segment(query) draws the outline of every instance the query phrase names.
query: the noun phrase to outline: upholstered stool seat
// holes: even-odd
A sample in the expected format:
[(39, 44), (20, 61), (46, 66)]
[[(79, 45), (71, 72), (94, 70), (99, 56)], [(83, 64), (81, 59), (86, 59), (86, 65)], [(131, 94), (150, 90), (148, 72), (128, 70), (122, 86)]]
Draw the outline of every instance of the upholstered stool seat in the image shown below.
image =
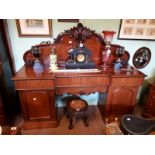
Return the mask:
[(72, 129), (74, 125), (76, 119), (79, 118), (83, 120), (84, 124), (86, 127), (89, 126), (88, 117), (88, 103), (84, 100), (80, 98), (74, 98), (76, 99), (72, 98), (74, 99), (69, 100), (67, 104), (67, 116), (69, 119), (69, 129)]
[(120, 127), (125, 134), (138, 135), (143, 135), (147, 134), (152, 131), (155, 130), (155, 119), (152, 119), (144, 118), (132, 115), (124, 115), (121, 119)]

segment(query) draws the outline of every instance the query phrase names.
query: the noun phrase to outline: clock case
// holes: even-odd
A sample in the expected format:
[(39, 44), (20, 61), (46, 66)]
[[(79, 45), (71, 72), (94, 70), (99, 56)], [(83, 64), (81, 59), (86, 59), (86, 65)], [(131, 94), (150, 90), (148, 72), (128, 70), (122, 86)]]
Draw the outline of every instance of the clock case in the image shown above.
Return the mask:
[[(96, 64), (93, 62), (92, 62), (90, 58), (91, 58), (92, 52), (85, 47), (83, 46), (84, 47), (79, 47), (72, 49), (71, 48), (68, 52), (68, 60), (66, 62), (66, 69), (92, 69), (96, 68)], [(84, 59), (81, 63), (78, 59), (78, 55), (81, 54), (84, 56)]]

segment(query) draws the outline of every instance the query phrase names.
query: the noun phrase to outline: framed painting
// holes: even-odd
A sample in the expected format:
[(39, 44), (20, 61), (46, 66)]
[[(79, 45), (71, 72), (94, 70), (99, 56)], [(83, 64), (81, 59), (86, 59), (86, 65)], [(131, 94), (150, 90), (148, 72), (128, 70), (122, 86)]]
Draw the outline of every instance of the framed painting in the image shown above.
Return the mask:
[(58, 19), (58, 22), (69, 22), (78, 23), (79, 21), (79, 19)]
[(27, 37), (25, 36), (32, 37), (44, 37), (51, 36), (52, 34), (52, 20), (46, 19), (16, 19), (16, 23), (19, 36), (20, 37)]
[(141, 40), (155, 40), (155, 19), (122, 19), (120, 25), (119, 33), (118, 35), (118, 39), (124, 39)]

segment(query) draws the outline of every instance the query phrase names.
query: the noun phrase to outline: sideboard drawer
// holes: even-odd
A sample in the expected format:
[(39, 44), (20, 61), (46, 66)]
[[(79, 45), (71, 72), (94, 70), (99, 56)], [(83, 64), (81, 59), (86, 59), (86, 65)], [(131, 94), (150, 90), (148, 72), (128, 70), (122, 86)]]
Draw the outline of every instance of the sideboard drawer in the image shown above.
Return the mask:
[(111, 85), (114, 86), (139, 86), (143, 83), (143, 79), (145, 78), (112, 78), (112, 80)]
[(18, 80), (13, 82), (15, 82), (16, 91), (17, 90), (27, 90), (42, 89), (54, 89), (54, 81), (52, 80)]
[(86, 77), (82, 76), (83, 77), (79, 76), (81, 77), (57, 77), (56, 80), (56, 87), (65, 87), (70, 86), (68, 87), (77, 86), (103, 86), (108, 85), (110, 84), (110, 80), (109, 77), (104, 77), (100, 76), (102, 77), (97, 76), (99, 77), (93, 76), (95, 77), (88, 77), (90, 76)]

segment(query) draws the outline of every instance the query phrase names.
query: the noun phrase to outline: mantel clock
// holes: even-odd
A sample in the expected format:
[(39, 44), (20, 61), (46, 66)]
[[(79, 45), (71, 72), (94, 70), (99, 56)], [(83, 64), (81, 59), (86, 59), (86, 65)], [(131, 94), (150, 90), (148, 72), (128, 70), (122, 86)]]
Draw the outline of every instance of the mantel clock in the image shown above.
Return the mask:
[(86, 48), (87, 47), (81, 46), (83, 47), (79, 47), (72, 49), (71, 48), (68, 52), (68, 60), (66, 62), (66, 69), (92, 69), (96, 67), (95, 63), (91, 61), (91, 58), (90, 58), (92, 54), (93, 53)]

